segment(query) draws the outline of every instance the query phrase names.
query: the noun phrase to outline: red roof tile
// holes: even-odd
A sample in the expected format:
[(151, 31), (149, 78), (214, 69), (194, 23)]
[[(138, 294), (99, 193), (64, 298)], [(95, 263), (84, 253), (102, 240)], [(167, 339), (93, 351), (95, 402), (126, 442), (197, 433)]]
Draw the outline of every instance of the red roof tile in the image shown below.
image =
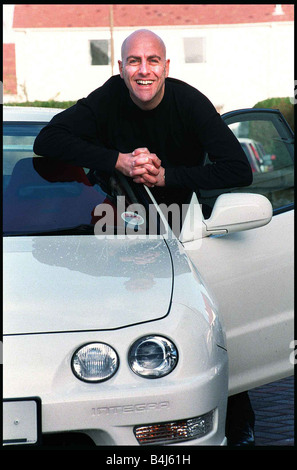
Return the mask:
[(15, 44), (3, 44), (3, 90), (4, 94), (16, 94), (17, 92), (16, 67), (15, 58)]
[(92, 4), (94, 5), (76, 4), (57, 5), (53, 4), (35, 4), (25, 5), (15, 5), (13, 27), (29, 28), (50, 27), (80, 27), (105, 26), (109, 24), (109, 5), (103, 4)]
[(283, 15), (273, 15), (276, 5), (272, 4), (174, 4), (84, 4), (61, 5), (33, 4), (27, 5), (21, 4), (15, 6), (15, 10), (13, 26), (17, 28), (62, 27), (108, 27), (110, 23), (110, 11), (112, 7), (114, 26), (140, 27), (145, 26), (180, 25), (199, 25), (249, 23), (284, 21), (294, 21), (294, 4), (282, 4)]
[(120, 4), (114, 6), (114, 22), (115, 26), (151, 26), (174, 25), (199, 25), (222, 24), (251, 23), (274, 21), (277, 19), (286, 20), (293, 19), (294, 5), (288, 5), (283, 9), (286, 13), (281, 16), (272, 15), (276, 5), (272, 5), (226, 4), (177, 4), (167, 5), (169, 4), (131, 5)]

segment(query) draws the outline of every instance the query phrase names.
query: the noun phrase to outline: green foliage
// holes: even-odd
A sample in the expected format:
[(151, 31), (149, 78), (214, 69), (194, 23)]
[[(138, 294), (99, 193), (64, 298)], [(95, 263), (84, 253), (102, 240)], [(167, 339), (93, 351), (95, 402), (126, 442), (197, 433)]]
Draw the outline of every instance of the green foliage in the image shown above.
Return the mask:
[(294, 131), (294, 105), (291, 103), (290, 98), (286, 97), (282, 97), (284, 98), (270, 98), (259, 102), (254, 105), (254, 108), (260, 108), (279, 109), (280, 111), (283, 115), (293, 131)]
[(5, 103), (6, 106), (13, 106), (34, 107), (43, 107), (56, 108), (60, 108), (64, 109), (68, 108), (76, 103), (76, 101), (57, 101), (53, 100), (45, 101), (40, 101), (36, 100), (31, 102), (30, 101), (19, 103)]

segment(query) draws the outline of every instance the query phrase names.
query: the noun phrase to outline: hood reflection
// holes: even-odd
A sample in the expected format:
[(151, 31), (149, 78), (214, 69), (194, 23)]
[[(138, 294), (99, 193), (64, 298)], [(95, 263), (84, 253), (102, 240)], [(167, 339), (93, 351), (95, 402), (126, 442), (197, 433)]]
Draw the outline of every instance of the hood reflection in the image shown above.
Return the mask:
[(113, 240), (99, 239), (93, 236), (60, 236), (56, 237), (35, 237), (33, 240), (32, 253), (35, 259), (44, 264), (68, 269), (72, 271), (77, 271), (95, 277), (105, 276), (126, 278), (124, 284), (127, 290), (148, 290), (154, 286), (157, 278), (170, 278), (172, 274), (169, 252), (163, 240)]

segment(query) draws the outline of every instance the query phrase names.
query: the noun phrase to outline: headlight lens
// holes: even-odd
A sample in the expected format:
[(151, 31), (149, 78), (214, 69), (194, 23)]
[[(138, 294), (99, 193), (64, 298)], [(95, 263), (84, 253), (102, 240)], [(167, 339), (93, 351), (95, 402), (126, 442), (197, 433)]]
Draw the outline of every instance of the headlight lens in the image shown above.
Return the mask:
[(130, 349), (128, 357), (129, 365), (133, 372), (143, 377), (151, 379), (163, 377), (171, 372), (176, 366), (178, 359), (178, 353), (174, 344), (166, 338), (159, 336), (155, 336), (147, 336), (140, 339), (135, 342)]
[(118, 368), (119, 362), (117, 354), (113, 348), (104, 343), (90, 343), (79, 348), (74, 354), (72, 358), (72, 369), (76, 377), (85, 382), (100, 382), (111, 378), (116, 372)]

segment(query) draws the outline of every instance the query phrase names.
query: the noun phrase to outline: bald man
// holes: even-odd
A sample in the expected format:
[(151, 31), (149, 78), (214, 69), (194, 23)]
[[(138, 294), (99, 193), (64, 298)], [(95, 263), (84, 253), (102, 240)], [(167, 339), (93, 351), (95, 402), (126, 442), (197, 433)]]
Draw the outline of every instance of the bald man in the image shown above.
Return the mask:
[[(81, 99), (73, 106), (55, 116), (36, 138), (34, 148), (36, 154), (60, 159), (71, 164), (78, 165), (111, 174), (116, 169), (136, 182), (151, 187), (155, 186), (175, 198), (178, 193), (184, 200), (194, 189), (199, 197), (199, 189), (217, 189), (250, 185), (252, 181), (252, 172), (246, 157), (240, 145), (208, 99), (196, 89), (181, 81), (168, 77), (170, 61), (166, 57), (166, 48), (161, 38), (151, 31), (142, 28), (128, 36), (122, 44), (122, 59), (118, 61), (120, 74), (112, 77), (108, 81), (85, 98)], [(206, 152), (213, 164), (203, 165)]]

